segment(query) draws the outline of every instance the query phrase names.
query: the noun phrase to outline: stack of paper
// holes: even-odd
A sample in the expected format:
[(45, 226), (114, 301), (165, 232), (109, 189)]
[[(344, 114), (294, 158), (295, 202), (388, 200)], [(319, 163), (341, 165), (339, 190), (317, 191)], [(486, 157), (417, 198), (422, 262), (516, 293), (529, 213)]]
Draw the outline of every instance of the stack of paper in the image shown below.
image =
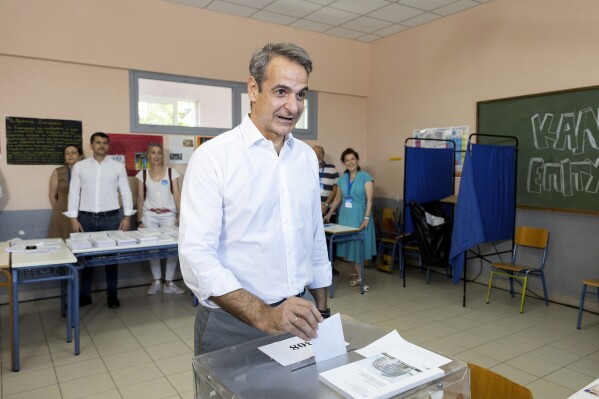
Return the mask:
[(178, 228), (174, 227), (151, 227), (149, 228), (141, 228), (137, 230), (141, 233), (140, 234), (148, 236), (155, 236), (158, 243), (168, 243), (175, 242), (178, 238)]
[(145, 235), (153, 235), (157, 236), (161, 234), (161, 232), (160, 228), (152, 227), (143, 227), (145, 228), (140, 228), (137, 230), (141, 233)]
[(143, 244), (147, 244), (156, 243), (158, 240), (158, 236), (151, 234), (147, 234), (143, 232), (139, 231), (131, 231), (127, 232), (127, 234), (135, 238), (139, 243)]
[(388, 351), (339, 367), (321, 373), (318, 378), (327, 385), (347, 398), (356, 398), (381, 399), (393, 397), (444, 375), (444, 371), (437, 367), (427, 367), (420, 359), (414, 358), (405, 353), (392, 351)]
[(593, 399), (599, 397), (599, 378), (588, 385), (584, 388), (568, 398), (569, 399)]
[(167, 243), (174, 242), (176, 241), (176, 237), (174, 237), (171, 235), (165, 234), (161, 234), (161, 235), (157, 237), (157, 242), (160, 243)]
[(100, 248), (111, 247), (116, 246), (116, 242), (114, 239), (110, 238), (106, 232), (99, 232), (95, 233), (90, 233), (89, 239), (95, 248), (96, 247)]
[(74, 240), (85, 239), (89, 239), (89, 238), (92, 233), (90, 232), (80, 232), (74, 233), (76, 232), (71, 232), (70, 235), (70, 239), (76, 239)]
[(118, 230), (116, 231), (111, 231), (107, 234), (110, 238), (115, 240), (118, 246), (134, 245), (138, 243), (138, 241), (132, 236), (122, 231)]
[(32, 253), (37, 253), (54, 252), (60, 250), (62, 239), (53, 239), (31, 240), (14, 240), (9, 241), (11, 245), (4, 251), (15, 253), (23, 252)]
[(68, 247), (73, 250), (86, 249), (92, 248), (92, 244), (89, 239), (85, 238), (81, 239), (74, 239), (70, 238), (72, 239), (67, 239), (66, 242)]
[(378, 399), (389, 398), (399, 394), (443, 376), (445, 372), (439, 367), (450, 362), (451, 360), (428, 350), (406, 341), (395, 330), (380, 339), (356, 352), (367, 358), (320, 373), (319, 379), (327, 385), (347, 398)]
[(167, 234), (172, 236), (176, 238), (178, 237), (178, 231), (179, 233), (178, 227), (165, 227), (161, 228), (164, 234)]

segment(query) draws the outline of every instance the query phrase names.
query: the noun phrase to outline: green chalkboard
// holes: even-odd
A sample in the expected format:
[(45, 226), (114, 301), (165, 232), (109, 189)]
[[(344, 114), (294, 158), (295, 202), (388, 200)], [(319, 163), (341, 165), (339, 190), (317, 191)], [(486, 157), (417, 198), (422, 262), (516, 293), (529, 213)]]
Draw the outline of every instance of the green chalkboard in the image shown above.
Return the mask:
[[(543, 209), (580, 213), (599, 214), (599, 86), (487, 101), (477, 102), (477, 132), (483, 134), (516, 136), (519, 141), (518, 152), (517, 205), (524, 208)], [(494, 140), (481, 137), (480, 143), (493, 143)]]
[(82, 145), (82, 121), (15, 117), (6, 117), (6, 127), (7, 163), (14, 165), (64, 165), (64, 147), (68, 144)]

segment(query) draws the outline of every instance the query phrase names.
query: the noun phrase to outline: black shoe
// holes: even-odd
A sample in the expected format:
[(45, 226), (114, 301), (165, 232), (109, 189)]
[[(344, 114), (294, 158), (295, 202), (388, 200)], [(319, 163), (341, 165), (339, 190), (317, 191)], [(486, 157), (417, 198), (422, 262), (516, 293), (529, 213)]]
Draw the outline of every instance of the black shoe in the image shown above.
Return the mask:
[(92, 300), (91, 296), (84, 296), (80, 295), (79, 298), (79, 306), (81, 307), (86, 306), (92, 304)]
[(109, 294), (107, 298), (108, 307), (112, 309), (120, 307), (120, 302), (116, 294)]
[(340, 275), (339, 271), (338, 271), (334, 268), (332, 269), (332, 273), (335, 277), (336, 276)]

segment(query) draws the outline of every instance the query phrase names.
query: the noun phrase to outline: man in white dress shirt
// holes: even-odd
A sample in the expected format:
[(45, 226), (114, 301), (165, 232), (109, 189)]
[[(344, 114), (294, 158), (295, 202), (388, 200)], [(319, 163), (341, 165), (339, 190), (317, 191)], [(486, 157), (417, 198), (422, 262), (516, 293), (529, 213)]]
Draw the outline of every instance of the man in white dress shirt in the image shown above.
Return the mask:
[(255, 52), (250, 63), (248, 93), (251, 103), (251, 113), (235, 128), (201, 145), (191, 157), (183, 184), (179, 238), (179, 253), (182, 273), (188, 286), (200, 300), (195, 325), (195, 354), (205, 353), (269, 334), (273, 335), (288, 332), (307, 341), (317, 336), (318, 325), (328, 313), (326, 291), (331, 282), (331, 267), (327, 254), (321, 211), (318, 163), (313, 150), (290, 133), (302, 114), (312, 63), (307, 53), (299, 46), (288, 43), (271, 43)]
[[(90, 146), (94, 156), (78, 162), (73, 166), (70, 183), (67, 216), (71, 218), (71, 232), (88, 232), (114, 230), (118, 229), (125, 231), (129, 229), (131, 215), (134, 214), (132, 196), (124, 164), (106, 157), (109, 147), (109, 138), (105, 133), (97, 132), (90, 137)], [(105, 265), (108, 307), (117, 309), (120, 305), (117, 295), (118, 274), (118, 265)], [(81, 272), (80, 306), (88, 305), (92, 303), (91, 295), (94, 267), (85, 267)], [(120, 191), (124, 212), (124, 218), (120, 221), (118, 195)]]

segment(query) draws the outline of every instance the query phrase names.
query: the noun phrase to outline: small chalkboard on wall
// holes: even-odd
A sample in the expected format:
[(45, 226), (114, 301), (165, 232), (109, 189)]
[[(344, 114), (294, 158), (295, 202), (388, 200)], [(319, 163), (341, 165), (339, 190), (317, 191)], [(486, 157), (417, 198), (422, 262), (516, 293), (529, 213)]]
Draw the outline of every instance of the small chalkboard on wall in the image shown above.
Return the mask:
[(82, 121), (17, 117), (6, 117), (6, 157), (8, 165), (62, 165), (64, 161), (63, 148), (68, 144), (82, 145)]
[[(519, 141), (518, 152), (517, 205), (522, 208), (561, 211), (576, 213), (599, 214), (599, 87), (588, 87), (568, 90), (478, 102), (478, 132), (493, 135), (508, 135), (517, 136)], [(491, 139), (486, 138), (479, 143), (486, 144), (502, 144)]]

